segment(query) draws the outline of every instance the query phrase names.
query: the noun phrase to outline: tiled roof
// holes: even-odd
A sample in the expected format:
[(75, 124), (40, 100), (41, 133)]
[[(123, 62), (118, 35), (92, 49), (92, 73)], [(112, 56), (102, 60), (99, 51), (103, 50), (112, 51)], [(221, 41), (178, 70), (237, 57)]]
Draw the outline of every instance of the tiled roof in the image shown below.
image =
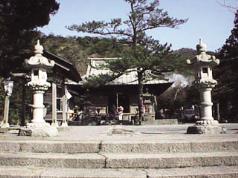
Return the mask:
[[(110, 73), (110, 70), (101, 68), (101, 66), (99, 69), (99, 66), (105, 64), (105, 60), (114, 60), (118, 58), (90, 58), (89, 57), (90, 63), (88, 66), (86, 75), (82, 76), (83, 80), (88, 77), (93, 75), (97, 76), (101, 74), (106, 74)], [(122, 75), (118, 78), (109, 83), (109, 85), (131, 85), (138, 84), (137, 76), (137, 72), (134, 70), (132, 69), (127, 71), (127, 73)], [(168, 81), (166, 80), (151, 79), (147, 79), (147, 81), (143, 84), (153, 84), (168, 83)]]

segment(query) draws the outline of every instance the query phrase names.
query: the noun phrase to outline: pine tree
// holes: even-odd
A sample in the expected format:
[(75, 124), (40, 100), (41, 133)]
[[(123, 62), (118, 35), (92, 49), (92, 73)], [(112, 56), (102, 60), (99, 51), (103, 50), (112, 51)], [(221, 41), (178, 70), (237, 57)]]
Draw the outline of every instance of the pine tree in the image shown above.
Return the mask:
[(120, 18), (113, 19), (109, 22), (99, 21), (95, 21), (83, 23), (79, 25), (73, 25), (68, 28), (71, 30), (75, 30), (79, 32), (83, 32), (113, 37), (113, 38), (124, 39), (127, 41), (127, 50), (123, 51), (123, 53), (118, 60), (108, 61), (106, 67), (110, 69), (114, 74), (110, 77), (102, 76), (104, 80), (112, 79), (116, 78), (126, 72), (130, 69), (130, 71), (134, 69), (137, 73), (138, 85), (138, 97), (139, 117), (141, 122), (142, 114), (142, 106), (141, 97), (143, 93), (143, 83), (146, 78), (146, 74), (160, 75), (164, 72), (171, 71), (174, 67), (169, 59), (171, 55), (170, 45), (166, 44), (163, 45), (159, 43), (159, 41), (154, 39), (146, 34), (147, 31), (161, 27), (168, 27), (173, 28), (186, 22), (186, 20), (181, 20), (174, 18), (169, 17), (167, 12), (159, 8), (159, 1), (157, 0), (149, 1), (151, 0), (124, 0), (128, 5), (130, 7), (130, 11), (127, 19), (123, 20)]

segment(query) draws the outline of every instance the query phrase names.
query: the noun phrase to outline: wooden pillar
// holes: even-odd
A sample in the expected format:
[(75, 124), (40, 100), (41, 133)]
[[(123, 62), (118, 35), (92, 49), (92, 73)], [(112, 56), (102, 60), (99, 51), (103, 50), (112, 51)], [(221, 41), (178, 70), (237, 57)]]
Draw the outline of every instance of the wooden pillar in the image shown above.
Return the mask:
[(25, 79), (23, 79), (22, 82), (22, 101), (21, 105), (22, 103), (21, 112), (21, 123), (20, 121), (21, 126), (25, 126), (26, 125), (25, 120), (25, 113), (26, 99), (26, 89), (25, 82), (26, 84)]
[(67, 127), (68, 126), (67, 119), (67, 107), (68, 109), (67, 100), (68, 100), (66, 95), (66, 91), (67, 89), (65, 85), (64, 87), (64, 96), (62, 98), (62, 120), (63, 118), (62, 123), (62, 127)]
[(116, 93), (116, 110), (119, 106), (119, 102), (118, 93)]
[(58, 127), (57, 114), (57, 87), (56, 83), (52, 82), (52, 123), (51, 125), (55, 127)]
[(220, 121), (221, 121), (220, 114), (220, 104), (218, 102), (216, 105), (217, 116), (217, 120)]

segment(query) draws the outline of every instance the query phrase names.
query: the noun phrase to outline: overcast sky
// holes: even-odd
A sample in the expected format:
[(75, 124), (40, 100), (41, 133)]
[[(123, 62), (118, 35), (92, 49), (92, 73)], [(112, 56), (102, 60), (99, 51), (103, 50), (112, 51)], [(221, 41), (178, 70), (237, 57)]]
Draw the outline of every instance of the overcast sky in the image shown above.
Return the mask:
[[(216, 50), (222, 46), (230, 34), (230, 32), (233, 27), (234, 13), (220, 5), (218, 2), (222, 2), (225, 0), (160, 0), (160, 7), (167, 11), (170, 16), (178, 18), (189, 18), (188, 22), (180, 26), (176, 29), (164, 28), (157, 29), (148, 33), (156, 39), (159, 39), (163, 43), (167, 42), (172, 44), (172, 49), (187, 48), (195, 48), (199, 38), (202, 38), (204, 42), (208, 45), (208, 50)], [(124, 0), (59, 0), (60, 4), (60, 8), (57, 14), (51, 17), (49, 25), (39, 29), (46, 34), (52, 33), (56, 35), (69, 36), (83, 36), (81, 34), (67, 30), (65, 27), (74, 24), (79, 24), (86, 21), (97, 20), (109, 20), (112, 18), (119, 18), (117, 17), (125, 18), (128, 13), (128, 8)], [(230, 5), (238, 6), (237, 0), (227, 0)]]

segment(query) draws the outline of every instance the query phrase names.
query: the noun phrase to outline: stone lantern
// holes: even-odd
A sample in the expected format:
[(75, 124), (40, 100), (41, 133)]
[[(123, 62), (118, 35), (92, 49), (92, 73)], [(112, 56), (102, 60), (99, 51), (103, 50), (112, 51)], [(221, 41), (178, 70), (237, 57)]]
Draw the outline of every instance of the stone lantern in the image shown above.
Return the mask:
[(213, 116), (212, 115), (212, 106), (213, 104), (211, 98), (211, 94), (212, 88), (214, 88), (217, 83), (217, 81), (213, 79), (212, 72), (212, 67), (219, 65), (220, 61), (215, 56), (209, 55), (206, 52), (206, 44), (204, 44), (201, 39), (199, 43), (197, 46), (197, 55), (191, 60), (187, 60), (188, 65), (189, 63), (193, 67), (195, 74), (195, 79), (194, 83), (195, 85), (198, 89), (200, 93), (200, 120), (196, 122), (196, 124), (195, 125), (188, 128), (187, 133), (193, 133), (204, 134), (209, 133), (207, 134), (214, 133), (224, 133), (223, 128), (219, 125), (218, 121), (214, 120)]
[[(44, 119), (44, 110), (45, 108), (43, 104), (44, 98), (44, 92), (47, 91), (50, 86), (50, 84), (47, 80), (47, 71), (54, 66), (55, 62), (51, 60), (48, 60), (46, 57), (42, 56), (43, 52), (43, 46), (40, 45), (39, 40), (38, 40), (36, 45), (35, 46), (35, 55), (25, 61), (26, 65), (31, 69), (30, 80), (26, 85), (31, 87), (33, 91), (33, 106), (32, 104), (33, 112), (33, 117), (31, 123), (27, 123), (27, 129), (30, 129), (30, 132), (32, 136), (55, 136), (59, 133), (55, 127), (50, 126), (50, 124), (46, 123)], [(28, 135), (30, 134), (25, 134)]]
[(3, 81), (3, 82), (5, 94), (4, 110), (4, 113), (3, 120), (0, 126), (2, 128), (9, 128), (8, 118), (9, 116), (9, 99), (12, 93), (13, 89), (13, 81), (9, 78)]

